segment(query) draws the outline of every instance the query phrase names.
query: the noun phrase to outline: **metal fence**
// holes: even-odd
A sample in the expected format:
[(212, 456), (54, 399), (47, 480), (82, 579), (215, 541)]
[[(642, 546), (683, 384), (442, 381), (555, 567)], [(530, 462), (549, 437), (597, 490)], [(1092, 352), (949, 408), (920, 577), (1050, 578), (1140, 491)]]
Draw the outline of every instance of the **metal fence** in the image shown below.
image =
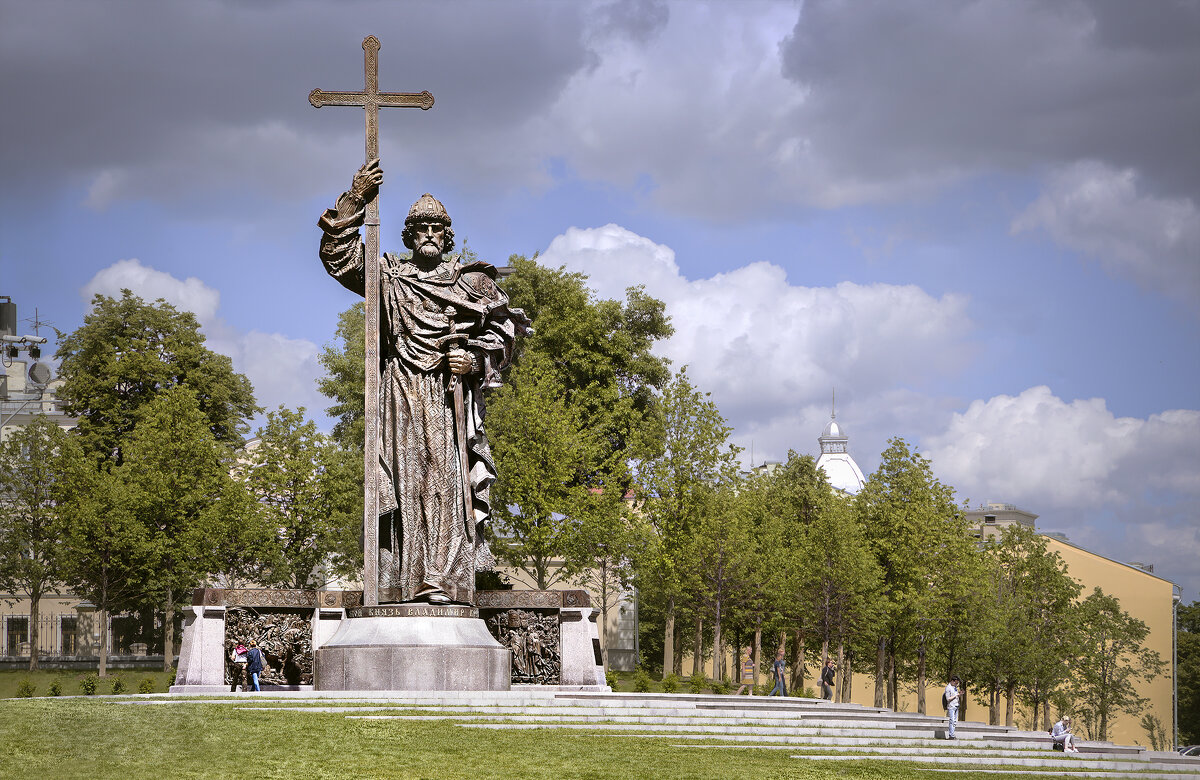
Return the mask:
[[(66, 656), (73, 657), (98, 655), (98, 631), (94, 627), (95, 613), (84, 616), (56, 613), (44, 613), (37, 616), (39, 656)], [(161, 638), (156, 646), (147, 638), (145, 630), (133, 616), (109, 616), (108, 653), (114, 655), (141, 656), (161, 654)], [(18, 613), (0, 615), (0, 655), (12, 658), (30, 657), (31, 653), (31, 615)], [(161, 620), (150, 631), (161, 631)], [(180, 634), (176, 631), (177, 642)]]

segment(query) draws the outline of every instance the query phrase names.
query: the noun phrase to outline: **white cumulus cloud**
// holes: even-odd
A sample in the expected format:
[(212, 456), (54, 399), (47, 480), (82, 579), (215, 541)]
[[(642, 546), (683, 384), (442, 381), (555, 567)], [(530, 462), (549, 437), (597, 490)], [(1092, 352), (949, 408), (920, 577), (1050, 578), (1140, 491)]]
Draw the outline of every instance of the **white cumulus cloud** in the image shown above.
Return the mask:
[[(871, 421), (858, 427), (865, 452), (880, 452), (885, 437), (919, 422), (945, 419), (939, 401), (906, 390), (962, 369), (972, 353), (967, 338), (972, 329), (965, 297), (947, 294), (939, 299), (912, 285), (841, 283), (833, 287), (808, 287), (790, 284), (784, 270), (773, 263), (757, 262), (705, 279), (690, 280), (681, 275), (672, 249), (614, 224), (596, 228), (572, 228), (553, 240), (539, 262), (585, 273), (601, 298), (622, 298), (627, 287), (641, 283), (651, 295), (664, 301), (676, 332), (659, 350), (678, 367), (687, 365), (693, 382), (713, 395), (723, 413), (739, 431), (734, 440), (748, 448), (753, 439), (757, 454), (781, 459), (790, 447), (807, 453), (829, 416), (831, 389), (848, 389), (840, 406), (846, 419)], [(876, 409), (854, 407), (855, 399), (872, 399), (899, 394), (910, 402)]]

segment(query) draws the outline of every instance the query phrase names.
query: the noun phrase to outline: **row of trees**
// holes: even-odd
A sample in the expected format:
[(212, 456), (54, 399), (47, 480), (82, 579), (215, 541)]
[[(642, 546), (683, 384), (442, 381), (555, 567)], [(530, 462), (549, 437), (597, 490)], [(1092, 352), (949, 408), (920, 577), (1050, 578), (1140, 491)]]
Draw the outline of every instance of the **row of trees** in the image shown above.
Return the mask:
[(353, 573), (361, 564), (356, 553), (361, 502), (361, 469), (355, 455), (322, 436), (302, 412), (283, 408), (270, 412), (252, 445), (243, 446), (249, 417), (258, 411), (248, 380), (233, 371), (229, 359), (206, 348), (194, 316), (162, 302), (147, 304), (125, 289), (120, 299), (97, 295), (82, 327), (60, 339), (60, 400), (66, 412), (80, 418), (76, 429), (67, 432), (44, 418), (14, 433), (0, 450), (0, 587), (30, 598), (30, 669), (37, 668), (40, 600), (62, 586), (97, 605), (100, 615), (100, 673), (107, 672), (107, 614), (128, 611), (162, 615), (164, 665), (171, 664), (176, 610), (194, 588), (218, 573), (221, 584), (305, 585), (318, 565), (330, 566), (336, 573)]

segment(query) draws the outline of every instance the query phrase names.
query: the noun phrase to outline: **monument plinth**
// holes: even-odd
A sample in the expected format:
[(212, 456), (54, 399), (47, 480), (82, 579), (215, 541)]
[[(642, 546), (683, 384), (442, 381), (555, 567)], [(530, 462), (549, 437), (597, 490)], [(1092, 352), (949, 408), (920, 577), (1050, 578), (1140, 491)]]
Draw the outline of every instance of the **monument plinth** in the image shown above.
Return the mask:
[[(315, 685), (316, 690), (510, 690), (510, 652), (493, 639), (474, 607), (407, 605), (382, 605), (349, 612), (332, 638), (316, 652)], [(464, 611), (474, 613), (475, 617), (463, 615)]]

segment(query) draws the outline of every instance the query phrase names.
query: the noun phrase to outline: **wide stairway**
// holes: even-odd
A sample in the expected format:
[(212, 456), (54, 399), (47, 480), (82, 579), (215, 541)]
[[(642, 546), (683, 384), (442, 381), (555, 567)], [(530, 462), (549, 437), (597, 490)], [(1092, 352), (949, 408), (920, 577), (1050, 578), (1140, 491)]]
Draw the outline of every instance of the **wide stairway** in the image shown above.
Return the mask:
[(815, 699), (675, 694), (573, 692), (529, 686), (506, 692), (471, 693), (461, 692), (363, 693), (266, 692), (255, 696), (212, 697), (252, 709), (342, 713), (349, 719), (443, 719), (469, 729), (562, 729), (634, 739), (658, 739), (683, 748), (734, 751), (752, 748), (792, 751), (797, 759), (845, 762), (880, 760), (913, 762), (944, 773), (1010, 772), (1044, 776), (1170, 778), (1200, 780), (1200, 759), (1105, 742), (1078, 741), (1078, 755), (1053, 751), (1047, 734), (973, 722), (959, 723), (956, 740), (944, 740), (946, 719), (852, 704), (836, 704)]

